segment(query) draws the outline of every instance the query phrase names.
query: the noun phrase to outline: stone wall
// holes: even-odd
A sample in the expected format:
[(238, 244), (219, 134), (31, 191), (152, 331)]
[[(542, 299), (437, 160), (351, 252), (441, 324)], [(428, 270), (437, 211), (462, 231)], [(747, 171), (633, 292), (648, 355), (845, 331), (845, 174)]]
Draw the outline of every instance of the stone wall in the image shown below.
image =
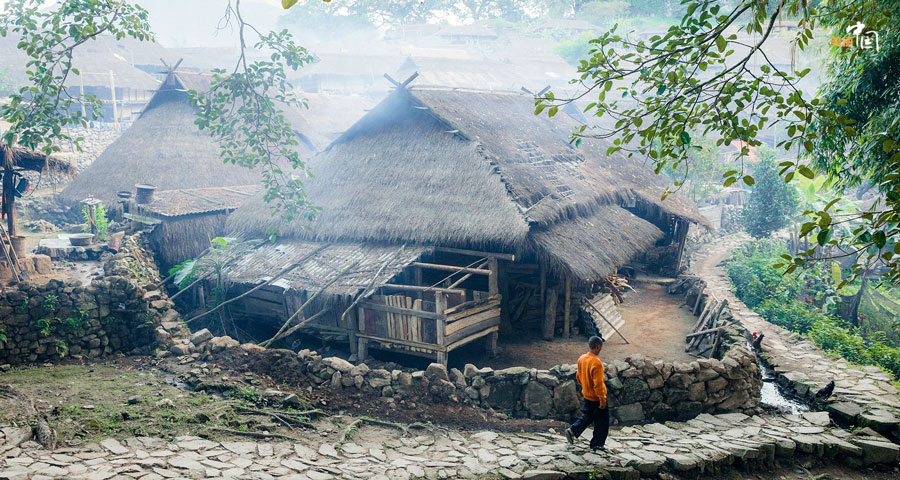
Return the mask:
[(26, 284), (0, 292), (0, 365), (53, 361), (70, 356), (76, 358), (92, 358), (118, 353), (138, 354), (151, 352), (156, 342), (156, 329), (161, 320), (178, 315), (172, 308), (172, 303), (151, 287), (158, 279), (158, 274), (152, 262), (135, 237), (127, 237), (117, 255), (106, 254), (104, 264), (105, 276), (84, 287), (78, 282), (51, 280), (44, 285)]
[[(276, 382), (295, 383), (300, 375), (312, 384), (329, 385), (333, 390), (356, 389), (399, 405), (411, 402), (451, 402), (481, 407), (497, 415), (524, 418), (569, 420), (579, 413), (583, 399), (575, 377), (576, 365), (562, 365), (546, 370), (515, 367), (499, 370), (466, 365), (463, 371), (433, 363), (424, 371), (414, 371), (375, 361), (355, 365), (339, 357), (324, 357), (313, 351), (266, 350), (253, 344), (240, 345), (229, 337), (214, 337), (205, 329), (195, 333), (190, 340), (174, 340), (169, 351), (177, 355), (209, 353), (212, 361), (215, 354), (229, 348), (240, 348), (252, 357), (240, 362), (252, 369), (254, 365), (271, 365), (266, 370), (256, 372), (271, 376)], [(731, 344), (721, 359), (700, 359), (689, 363), (654, 361), (639, 355), (630, 356), (624, 361), (605, 361), (609, 403), (613, 424), (692, 418), (702, 413), (741, 412), (756, 413), (762, 377), (753, 355), (740, 344)], [(188, 384), (203, 388), (199, 379), (186, 379)], [(254, 356), (278, 356), (259, 362)]]

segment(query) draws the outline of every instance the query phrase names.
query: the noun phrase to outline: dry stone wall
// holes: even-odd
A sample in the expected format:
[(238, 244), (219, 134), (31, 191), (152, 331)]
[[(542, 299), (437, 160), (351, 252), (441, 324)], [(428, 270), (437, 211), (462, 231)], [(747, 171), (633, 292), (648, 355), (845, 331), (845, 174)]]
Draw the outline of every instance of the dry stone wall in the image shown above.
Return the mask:
[(105, 276), (84, 287), (80, 282), (50, 281), (43, 285), (26, 284), (0, 292), (0, 365), (14, 365), (58, 360), (67, 356), (93, 358), (118, 353), (138, 354), (151, 352), (156, 343), (157, 327), (163, 319), (177, 316), (170, 301), (158, 291), (147, 288), (158, 280), (157, 270), (135, 237), (128, 237), (118, 255), (107, 254), (104, 263)]
[[(575, 379), (576, 365), (562, 365), (546, 370), (515, 367), (499, 370), (466, 365), (463, 371), (433, 363), (424, 371), (404, 370), (376, 362), (354, 364), (338, 357), (324, 357), (313, 351), (267, 350), (252, 344), (239, 345), (229, 337), (213, 337), (206, 329), (195, 333), (190, 340), (174, 341), (170, 352), (178, 355), (214, 353), (230, 348), (241, 348), (248, 357), (240, 363), (252, 369), (254, 365), (268, 365), (267, 370), (256, 372), (271, 376), (276, 382), (295, 383), (299, 375), (314, 384), (329, 386), (335, 390), (356, 389), (398, 404), (413, 402), (450, 402), (478, 406), (501, 415), (523, 418), (569, 420), (579, 413), (584, 398)], [(755, 414), (758, 410), (761, 376), (753, 354), (736, 342), (720, 359), (701, 359), (689, 363), (654, 361), (638, 355), (605, 363), (609, 402), (613, 424), (629, 424), (674, 419), (691, 419), (702, 413), (742, 412)], [(205, 388), (199, 376), (186, 382), (197, 388)], [(265, 355), (266, 361), (256, 361)]]

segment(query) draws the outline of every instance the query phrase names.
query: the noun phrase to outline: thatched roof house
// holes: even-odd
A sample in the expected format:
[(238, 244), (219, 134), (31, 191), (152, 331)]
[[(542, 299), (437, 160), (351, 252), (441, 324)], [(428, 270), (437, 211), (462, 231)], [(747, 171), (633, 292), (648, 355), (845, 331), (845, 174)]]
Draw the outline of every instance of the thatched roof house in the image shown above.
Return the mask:
[(151, 184), (162, 190), (250, 184), (256, 176), (243, 167), (223, 164), (218, 143), (205, 131), (200, 131), (194, 123), (196, 116), (187, 91), (209, 89), (209, 76), (178, 71), (171, 74), (155, 94), (138, 119), (89, 166), (60, 193), (60, 199), (66, 203), (73, 204), (91, 195), (109, 204), (115, 200), (117, 191), (132, 191), (136, 183)]
[[(446, 353), (462, 343), (487, 335), (494, 339), (500, 319), (527, 323), (530, 298), (537, 297), (543, 306), (545, 290), (556, 291), (566, 284), (566, 306), (571, 299), (573, 282), (581, 291), (655, 245), (658, 240), (683, 244), (689, 223), (706, 223), (694, 205), (676, 196), (660, 202), (664, 184), (646, 166), (620, 155), (606, 156), (603, 144), (587, 140), (577, 149), (567, 140), (576, 123), (562, 114), (553, 119), (533, 114), (533, 97), (521, 94), (440, 88), (399, 88), (311, 161), (316, 178), (308, 183), (308, 194), (323, 210), (309, 228), (284, 223), (268, 215), (259, 195), (234, 212), (226, 224), (231, 236), (262, 237), (271, 226), (281, 232), (281, 240), (249, 254), (228, 271), (229, 277), (247, 285), (263, 282), (262, 277), (297, 259), (282, 255), (274, 263), (275, 252), (304, 245), (299, 251), (310, 252), (313, 245), (329, 245), (324, 252), (355, 245), (416, 248), (421, 258), (405, 256), (407, 271), (391, 277), (373, 274), (369, 287), (356, 289), (368, 296), (380, 289), (385, 296), (366, 303), (365, 321), (330, 326), (347, 329), (360, 338), (361, 356), (372, 340), (380, 345), (405, 345), (407, 350), (430, 353), (445, 362)], [(463, 328), (468, 337), (438, 336), (430, 342), (383, 330), (380, 318), (370, 312), (395, 312), (404, 301), (403, 316), (443, 314), (476, 302), (496, 301), (496, 315)], [(292, 273), (280, 283), (284, 291), (302, 296), (318, 287)], [(410, 309), (412, 298), (390, 296), (388, 292), (417, 291), (426, 310)], [(529, 293), (514, 310), (508, 294), (518, 282)], [(328, 261), (331, 272), (352, 266), (351, 260), (338, 257)], [(527, 279), (541, 270), (541, 291), (530, 288), (538, 282)], [(397, 273), (402, 267), (396, 259), (383, 263)], [(555, 311), (548, 320), (551, 337), (556, 326)], [(438, 322), (453, 322), (460, 319), (458, 311)], [(438, 329), (451, 333), (451, 323), (440, 323)], [(350, 294), (345, 290), (325, 290), (336, 295)], [(564, 331), (569, 328), (569, 309), (567, 305)], [(260, 272), (257, 265), (268, 263), (267, 272)], [(306, 262), (321, 261), (321, 255)]]
[[(580, 149), (569, 145), (568, 136), (575, 123), (533, 115), (532, 97), (522, 94), (423, 88), (396, 91), (311, 162), (317, 178), (308, 185), (309, 196), (324, 210), (309, 229), (283, 224), (263, 213), (262, 199), (257, 197), (233, 215), (229, 224), (234, 232), (247, 236), (260, 236), (273, 224), (288, 238), (330, 242), (405, 242), (544, 256), (560, 271), (566, 270), (586, 281), (606, 274), (652, 244), (661, 233), (653, 220), (666, 217), (704, 223), (695, 206), (677, 196), (660, 202), (663, 186), (650, 169), (622, 156), (605, 157), (601, 145), (586, 140)], [(606, 254), (610, 261), (597, 263), (584, 260), (585, 246)], [(621, 206), (639, 204), (653, 218), (643, 219)], [(576, 245), (566, 238), (583, 235), (585, 244)]]

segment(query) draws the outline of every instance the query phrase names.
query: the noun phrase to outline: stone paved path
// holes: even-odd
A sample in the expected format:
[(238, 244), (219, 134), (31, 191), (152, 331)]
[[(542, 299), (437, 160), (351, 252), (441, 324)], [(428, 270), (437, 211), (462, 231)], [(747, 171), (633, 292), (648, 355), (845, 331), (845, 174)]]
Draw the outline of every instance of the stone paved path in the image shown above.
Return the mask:
[(123, 479), (159, 480), (165, 478), (227, 478), (321, 480), (334, 478), (375, 479), (507, 478), (587, 478), (590, 471), (606, 471), (613, 478), (637, 478), (640, 474), (652, 475), (661, 470), (692, 475), (716, 472), (734, 465), (755, 468), (771, 467), (777, 458), (811, 455), (855, 465), (897, 464), (900, 448), (869, 429), (858, 435), (833, 426), (826, 412), (781, 417), (735, 414), (703, 415), (684, 423), (651, 424), (612, 431), (607, 452), (591, 453), (584, 439), (571, 448), (560, 436), (548, 434), (498, 434), (490, 431), (467, 434), (449, 431), (398, 430), (365, 426), (356, 431), (351, 441), (343, 444), (333, 440), (336, 431), (310, 434), (300, 443), (276, 442), (213, 442), (194, 437), (180, 437), (170, 442), (155, 438), (108, 439), (96, 444), (46, 451), (29, 439), (29, 430), (13, 428), (0, 429), (0, 479), (46, 478)]
[(874, 428), (885, 434), (900, 435), (900, 397), (896, 388), (891, 383), (892, 377), (874, 366), (855, 366), (841, 358), (830, 355), (817, 346), (798, 335), (768, 322), (752, 311), (732, 293), (732, 287), (722, 262), (728, 258), (730, 252), (749, 238), (743, 234), (736, 234), (712, 242), (693, 257), (693, 273), (707, 281), (707, 289), (720, 299), (727, 299), (733, 314), (748, 330), (765, 333), (762, 356), (774, 368), (780, 383), (787, 384), (798, 394), (810, 398), (830, 381), (834, 379), (836, 387), (828, 406), (829, 411), (845, 421)]

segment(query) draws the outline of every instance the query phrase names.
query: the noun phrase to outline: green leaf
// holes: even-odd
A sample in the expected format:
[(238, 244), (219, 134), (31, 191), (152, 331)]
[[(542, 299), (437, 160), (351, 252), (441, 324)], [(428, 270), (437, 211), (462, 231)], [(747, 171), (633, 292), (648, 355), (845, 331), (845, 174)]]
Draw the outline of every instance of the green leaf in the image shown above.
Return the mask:
[(872, 241), (878, 249), (883, 248), (886, 244), (886, 235), (884, 231), (879, 230), (875, 232), (872, 236)]
[(686, 131), (682, 131), (679, 136), (680, 140), (681, 140), (682, 144), (689, 145), (691, 142), (691, 137)]
[(283, 9), (289, 9), (293, 6), (299, 1), (297, 0), (282, 0), (281, 2)]
[(720, 35), (716, 37), (715, 42), (719, 52), (723, 52), (726, 48), (727, 46), (727, 42), (723, 36), (721, 35)]
[(747, 175), (743, 177), (743, 181), (746, 185), (751, 186), (753, 186), (755, 183), (754, 177)]
[(664, 83), (662, 86), (661, 84), (657, 91), (656, 95), (658, 96), (662, 95), (665, 91), (666, 90), (666, 86)]
[(802, 165), (798, 167), (798, 172), (805, 177), (809, 179), (813, 179), (815, 175), (813, 171), (807, 166), (806, 165)]
[(819, 231), (817, 235), (817, 242), (820, 246), (824, 246), (827, 242), (831, 240), (833, 234), (833, 230), (827, 228)]

